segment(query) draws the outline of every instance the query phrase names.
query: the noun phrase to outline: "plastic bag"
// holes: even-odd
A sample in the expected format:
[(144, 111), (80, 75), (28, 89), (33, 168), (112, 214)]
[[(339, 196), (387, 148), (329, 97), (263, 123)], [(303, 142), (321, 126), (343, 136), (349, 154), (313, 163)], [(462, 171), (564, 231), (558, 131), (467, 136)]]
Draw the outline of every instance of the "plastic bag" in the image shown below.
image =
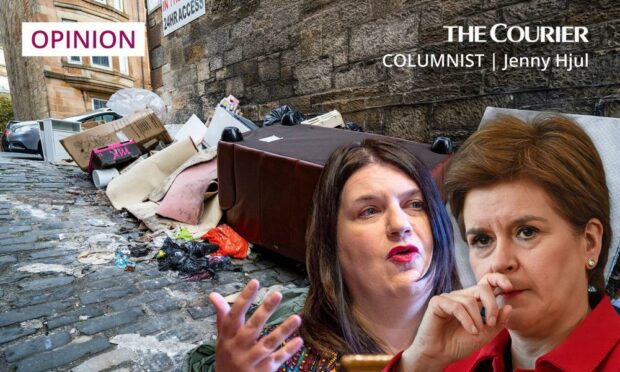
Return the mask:
[(193, 236), (192, 235), (186, 227), (181, 227), (175, 231), (173, 235), (174, 239), (178, 239), (193, 240)]
[(124, 269), (126, 271), (134, 271), (136, 266), (135, 262), (129, 261), (129, 260), (128, 256), (119, 249), (116, 249), (114, 259), (114, 266), (118, 268)]
[(245, 259), (248, 253), (249, 243), (226, 224), (222, 224), (210, 230), (200, 238), (204, 240), (207, 240), (211, 243), (219, 245), (220, 249), (212, 255), (219, 256), (227, 256), (239, 259)]
[(219, 246), (215, 244), (211, 244), (208, 242), (195, 241), (191, 241), (186, 243), (182, 245), (182, 248), (186, 250), (189, 255), (196, 257), (204, 257), (213, 253), (219, 250)]
[(344, 125), (344, 129), (353, 131), (362, 132), (364, 131), (362, 127), (355, 123), (347, 121)]
[(148, 109), (152, 110), (159, 119), (164, 122), (166, 114), (166, 107), (164, 101), (156, 94), (148, 90), (136, 88), (127, 88), (119, 90), (110, 97), (106, 105), (108, 107), (119, 114), (125, 116), (139, 110)]
[(295, 109), (290, 107), (287, 105), (283, 105), (273, 110), (268, 114), (266, 116), (263, 123), (264, 126), (268, 126), (279, 123), (283, 125), (296, 125), (301, 123), (305, 119), (304, 115)]
[(169, 270), (178, 271), (187, 275), (194, 275), (205, 269), (209, 269), (207, 255), (217, 251), (219, 247), (217, 245), (206, 242), (198, 241), (189, 241), (181, 240), (175, 241), (168, 237), (165, 240), (160, 250), (155, 257), (158, 261), (159, 271), (165, 271)]
[(209, 279), (213, 277), (217, 271), (227, 270), (228, 271), (238, 271), (243, 270), (239, 267), (235, 267), (231, 262), (230, 258), (226, 256), (211, 256), (213, 255), (204, 257), (207, 261), (206, 268), (199, 272), (190, 276), (186, 277), (182, 280), (190, 282), (195, 282), (200, 281), (205, 279)]
[(202, 270), (206, 265), (206, 260), (202, 257), (196, 257), (192, 255), (185, 249), (170, 238), (166, 238), (160, 250), (157, 255), (159, 270), (164, 271), (170, 270), (183, 272), (181, 273), (192, 275)]

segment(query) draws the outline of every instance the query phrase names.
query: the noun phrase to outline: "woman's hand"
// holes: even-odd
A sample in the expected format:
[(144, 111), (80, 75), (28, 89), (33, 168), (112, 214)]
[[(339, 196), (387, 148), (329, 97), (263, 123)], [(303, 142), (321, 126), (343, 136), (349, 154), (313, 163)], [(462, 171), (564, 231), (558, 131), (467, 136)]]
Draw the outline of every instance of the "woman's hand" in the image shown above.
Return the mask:
[[(498, 292), (512, 290), (512, 284), (506, 276), (498, 273), (491, 273), (484, 276), (476, 286), (432, 297), (413, 343), (403, 354), (399, 367), (400, 371), (411, 371), (423, 368), (427, 371), (432, 370), (441, 370), (451, 363), (466, 357), (489, 342), (504, 328), (512, 308), (508, 305), (500, 308), (495, 297)], [(481, 314), (482, 306), (485, 310), (484, 321)]]
[(222, 296), (217, 293), (210, 293), (209, 298), (216, 310), (218, 335), (216, 345), (216, 371), (274, 371), (300, 349), (303, 344), (301, 337), (296, 337), (282, 345), (286, 338), (292, 334), (301, 324), (301, 318), (295, 314), (291, 316), (269, 334), (258, 340), (260, 334), (268, 319), (278, 307), (282, 297), (280, 293), (271, 293), (245, 323), (245, 315), (258, 292), (259, 284), (257, 280), (252, 279), (243, 290), (231, 308)]

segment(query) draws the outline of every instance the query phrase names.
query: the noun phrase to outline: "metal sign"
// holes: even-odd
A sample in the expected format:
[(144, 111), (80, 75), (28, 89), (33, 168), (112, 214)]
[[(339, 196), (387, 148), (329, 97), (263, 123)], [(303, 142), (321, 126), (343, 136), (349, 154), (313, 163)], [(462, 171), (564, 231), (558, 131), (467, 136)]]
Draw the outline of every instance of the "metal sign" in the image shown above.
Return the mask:
[(163, 34), (165, 36), (205, 14), (206, 7), (205, 4), (205, 0), (162, 0), (162, 16)]

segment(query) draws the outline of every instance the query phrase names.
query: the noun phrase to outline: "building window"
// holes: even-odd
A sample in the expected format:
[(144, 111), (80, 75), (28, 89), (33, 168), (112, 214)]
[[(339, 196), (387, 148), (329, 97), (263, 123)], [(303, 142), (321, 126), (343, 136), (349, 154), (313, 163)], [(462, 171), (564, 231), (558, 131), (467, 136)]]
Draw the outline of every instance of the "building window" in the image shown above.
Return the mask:
[(95, 56), (91, 57), (91, 64), (96, 67), (103, 67), (101, 68), (111, 69), (110, 58), (111, 57), (105, 56)]
[[(70, 56), (68, 57), (67, 58), (67, 62), (73, 64), (82, 64), (82, 58), (79, 56)], [(65, 20), (63, 17), (62, 22), (77, 22), (76, 20), (66, 19)]]
[(107, 0), (94, 0), (103, 4), (107, 4)]
[(93, 110), (102, 109), (100, 108), (105, 108), (107, 103), (107, 100), (106, 100), (95, 98), (92, 99), (92, 104)]
[(120, 56), (119, 59), (119, 69), (121, 73), (126, 75), (129, 73), (128, 66), (128, 57), (126, 56)]
[(120, 11), (124, 11), (123, 0), (114, 0), (114, 8), (115, 8)]
[(69, 56), (67, 59), (68, 62), (72, 64), (82, 64), (82, 58), (79, 56)]

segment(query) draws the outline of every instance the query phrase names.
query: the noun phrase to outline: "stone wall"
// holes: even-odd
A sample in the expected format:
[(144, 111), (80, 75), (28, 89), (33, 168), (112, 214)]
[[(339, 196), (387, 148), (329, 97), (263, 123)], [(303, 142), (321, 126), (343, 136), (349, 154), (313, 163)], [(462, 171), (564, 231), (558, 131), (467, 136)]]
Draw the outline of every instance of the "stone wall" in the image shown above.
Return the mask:
[(42, 73), (43, 69), (42, 58), (31, 58), (28, 63), (23, 63), (21, 41), (21, 23), (33, 19), (37, 6), (35, 0), (26, 0), (22, 1), (12, 1), (10, 6), (0, 6), (0, 25), (3, 29), (2, 33), (6, 66), (11, 90), (14, 118), (18, 120), (25, 120), (49, 117), (49, 112), (47, 102), (47, 94), (45, 78)]
[[(161, 9), (152, 13), (148, 20), (153, 89), (169, 104), (170, 122), (182, 123), (193, 113), (206, 118), (210, 109), (224, 96), (232, 94), (241, 99), (243, 114), (258, 122), (272, 109), (282, 104), (290, 104), (305, 113), (312, 114), (338, 109), (346, 119), (362, 124), (368, 131), (428, 142), (436, 135), (448, 135), (458, 141), (466, 137), (477, 125), (486, 106), (492, 106), (614, 116), (620, 116), (620, 55), (620, 4), (614, 0), (468, 0), (420, 1), (394, 0), (248, 0), (206, 0), (207, 11), (204, 16), (167, 36), (162, 36)], [(543, 71), (525, 68), (494, 72), (487, 65), (480, 68), (385, 68), (381, 58), (387, 53), (483, 53), (488, 56), (494, 52), (515, 55), (551, 55), (558, 53), (589, 54), (590, 68), (568, 72), (556, 67)], [(501, 22), (511, 25), (588, 26), (590, 42), (586, 44), (497, 44), (448, 43), (444, 25), (489, 26)]]

